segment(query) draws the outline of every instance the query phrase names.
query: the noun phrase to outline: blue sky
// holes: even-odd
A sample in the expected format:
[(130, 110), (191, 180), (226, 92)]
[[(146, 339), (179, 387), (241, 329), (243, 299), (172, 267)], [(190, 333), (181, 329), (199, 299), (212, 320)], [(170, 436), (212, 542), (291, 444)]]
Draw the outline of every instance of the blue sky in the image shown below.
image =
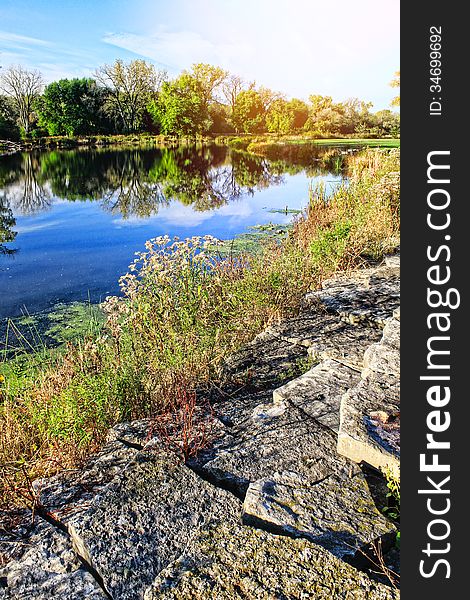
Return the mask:
[(101, 64), (120, 58), (127, 60), (145, 58), (166, 69), (172, 77), (195, 62), (207, 62), (221, 66), (249, 80), (296, 97), (307, 99), (309, 94), (331, 95), (337, 101), (355, 97), (373, 102), (375, 110), (387, 108), (396, 91), (387, 85), (399, 67), (399, 0), (222, 0), (0, 0), (0, 65), (18, 64), (41, 69), (47, 82), (63, 77), (89, 76)]

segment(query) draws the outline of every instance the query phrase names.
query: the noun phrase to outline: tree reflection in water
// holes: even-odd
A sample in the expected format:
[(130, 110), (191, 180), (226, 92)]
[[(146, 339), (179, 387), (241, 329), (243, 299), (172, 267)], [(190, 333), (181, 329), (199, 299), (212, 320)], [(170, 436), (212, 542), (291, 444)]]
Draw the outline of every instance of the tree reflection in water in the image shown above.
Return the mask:
[(341, 169), (341, 156), (337, 149), (310, 149), (307, 156), (298, 156), (296, 161), (270, 161), (265, 158), (215, 145), (194, 145), (168, 149), (84, 149), (41, 152), (21, 153), (0, 157), (0, 254), (12, 254), (16, 250), (9, 245), (15, 240), (15, 215), (31, 215), (49, 209), (54, 199), (71, 201), (96, 201), (106, 211), (124, 218), (147, 218), (158, 213), (159, 209), (176, 200), (198, 211), (210, 211), (247, 195), (254, 195), (255, 191), (281, 184), (285, 173), (294, 174), (303, 171), (311, 177), (326, 173), (325, 169), (338, 175)]
[(268, 160), (243, 153), (234, 152), (223, 146), (187, 146), (175, 149), (152, 149), (112, 150), (106, 149), (59, 151), (43, 153), (24, 153), (3, 157), (0, 161), (0, 187), (3, 191), (2, 209), (8, 217), (2, 217), (2, 230), (9, 231), (15, 222), (8, 211), (18, 214), (27, 215), (46, 210), (51, 204), (53, 198), (71, 201), (100, 201), (103, 209), (126, 219), (132, 217), (144, 218), (157, 214), (160, 207), (166, 206), (174, 199), (199, 211), (206, 211), (214, 209), (254, 191), (281, 183), (282, 175), (279, 171), (279, 165), (273, 166)]
[(0, 193), (0, 254), (7, 255), (11, 255), (16, 252), (16, 248), (7, 247), (5, 244), (13, 242), (17, 234), (13, 229), (16, 223), (12, 210), (6, 205), (5, 196)]

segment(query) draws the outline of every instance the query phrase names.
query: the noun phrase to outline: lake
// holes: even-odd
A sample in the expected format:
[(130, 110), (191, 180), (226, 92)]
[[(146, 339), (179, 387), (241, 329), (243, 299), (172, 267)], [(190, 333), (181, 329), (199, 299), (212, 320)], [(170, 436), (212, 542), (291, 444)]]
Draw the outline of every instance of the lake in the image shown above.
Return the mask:
[(25, 310), (31, 313), (46, 310), (60, 302), (83, 301), (99, 302), (108, 295), (119, 293), (118, 280), (133, 260), (135, 252), (143, 250), (145, 241), (159, 235), (186, 237), (209, 234), (221, 239), (230, 239), (249, 230), (251, 226), (264, 223), (287, 224), (294, 216), (284, 209), (302, 209), (307, 205), (309, 186), (322, 182), (329, 191), (341, 181), (341, 174), (332, 161), (324, 160), (332, 150), (326, 147), (319, 148), (310, 166), (273, 162), (222, 146), (187, 146), (174, 149), (96, 149), (21, 153), (0, 157), (0, 318), (19, 316)]

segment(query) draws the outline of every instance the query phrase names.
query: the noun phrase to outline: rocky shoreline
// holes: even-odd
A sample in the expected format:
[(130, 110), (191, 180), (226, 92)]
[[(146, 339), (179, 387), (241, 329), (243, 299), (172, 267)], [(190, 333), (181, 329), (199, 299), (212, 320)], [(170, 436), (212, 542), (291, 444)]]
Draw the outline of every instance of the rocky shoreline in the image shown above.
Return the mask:
[[(379, 547), (396, 570), (395, 525), (382, 513), (387, 490), (378, 469), (399, 473), (399, 256), (392, 256), (381, 265), (326, 280), (322, 290), (308, 294), (300, 315), (269, 328), (225, 364), (228, 384), (200, 405), (177, 438), (164, 425), (145, 420), (117, 425), (109, 433), (106, 445), (83, 469), (33, 483), (40, 502), (34, 523), (27, 514), (22, 525), (1, 539), (0, 548), (9, 561), (0, 571), (0, 599), (88, 598), (123, 600), (167, 598), (254, 598), (270, 599), (307, 598), (397, 599), (399, 593), (371, 563)], [(183, 450), (197, 446), (199, 453)]]

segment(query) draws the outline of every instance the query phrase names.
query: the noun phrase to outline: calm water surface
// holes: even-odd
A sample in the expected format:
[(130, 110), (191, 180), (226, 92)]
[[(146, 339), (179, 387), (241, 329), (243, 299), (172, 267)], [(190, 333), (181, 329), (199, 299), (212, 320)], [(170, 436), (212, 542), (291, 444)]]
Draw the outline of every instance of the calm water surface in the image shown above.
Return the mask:
[(225, 240), (246, 232), (250, 226), (270, 222), (285, 225), (293, 215), (271, 212), (276, 209), (301, 209), (307, 205), (309, 185), (323, 181), (329, 191), (340, 182), (342, 176), (332, 168), (325, 167), (320, 155), (329, 149), (319, 150), (318, 161), (308, 168), (267, 161), (218, 146), (158, 150), (81, 150), (18, 154), (0, 157), (0, 318), (19, 315), (26, 308), (30, 313), (48, 309), (58, 302), (90, 300), (96, 302), (119, 292), (118, 279), (126, 271), (136, 252), (144, 249), (145, 240), (160, 235), (186, 237), (209, 234)]

